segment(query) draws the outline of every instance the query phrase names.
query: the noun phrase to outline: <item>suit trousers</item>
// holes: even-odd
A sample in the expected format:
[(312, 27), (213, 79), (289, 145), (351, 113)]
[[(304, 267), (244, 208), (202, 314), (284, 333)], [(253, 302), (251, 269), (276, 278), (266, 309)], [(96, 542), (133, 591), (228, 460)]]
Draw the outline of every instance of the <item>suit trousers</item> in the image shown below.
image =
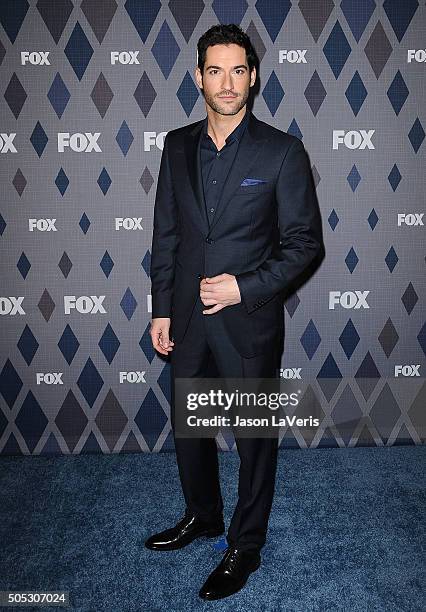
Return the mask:
[[(171, 354), (172, 396), (171, 417), (173, 433), (175, 432), (175, 415), (174, 390), (175, 378), (216, 378), (276, 378), (279, 367), (278, 346), (271, 346), (267, 353), (248, 358), (242, 357), (231, 343), (223, 322), (220, 311), (211, 315), (203, 315), (202, 310), (206, 308), (198, 295), (183, 341), (175, 344)], [(238, 498), (226, 537), (228, 544), (242, 548), (260, 550), (265, 543), (268, 523), (274, 494), (278, 449), (278, 437), (270, 438), (235, 438), (240, 461), (238, 481)], [(193, 512), (203, 520), (210, 521), (223, 516), (223, 503), (220, 486), (217, 443), (215, 438), (179, 438), (174, 436), (178, 469), (186, 505), (186, 513)]]

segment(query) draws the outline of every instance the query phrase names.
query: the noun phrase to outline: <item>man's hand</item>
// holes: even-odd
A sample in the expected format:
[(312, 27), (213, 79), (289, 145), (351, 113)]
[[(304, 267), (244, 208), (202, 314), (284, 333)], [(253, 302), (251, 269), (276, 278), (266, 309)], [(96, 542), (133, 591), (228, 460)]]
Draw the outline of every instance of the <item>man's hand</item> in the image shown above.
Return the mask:
[(154, 349), (161, 353), (161, 354), (166, 355), (173, 350), (174, 342), (169, 339), (169, 332), (170, 328), (171, 320), (170, 318), (153, 318), (151, 323), (151, 327), (150, 331), (152, 342)]
[(234, 275), (224, 273), (214, 277), (207, 277), (201, 280), (200, 287), (200, 296), (201, 300), (205, 306), (214, 306), (207, 310), (202, 310), (203, 314), (213, 314), (227, 306), (239, 303), (241, 302), (241, 297), (237, 281)]

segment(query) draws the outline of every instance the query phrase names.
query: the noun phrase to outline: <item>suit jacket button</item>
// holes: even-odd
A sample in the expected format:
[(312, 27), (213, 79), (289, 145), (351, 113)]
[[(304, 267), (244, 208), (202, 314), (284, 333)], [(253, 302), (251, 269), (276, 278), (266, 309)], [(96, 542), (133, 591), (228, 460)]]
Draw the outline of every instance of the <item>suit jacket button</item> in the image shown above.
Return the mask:
[(202, 274), (198, 274), (197, 276), (199, 280), (200, 278), (200, 281), (203, 277)]

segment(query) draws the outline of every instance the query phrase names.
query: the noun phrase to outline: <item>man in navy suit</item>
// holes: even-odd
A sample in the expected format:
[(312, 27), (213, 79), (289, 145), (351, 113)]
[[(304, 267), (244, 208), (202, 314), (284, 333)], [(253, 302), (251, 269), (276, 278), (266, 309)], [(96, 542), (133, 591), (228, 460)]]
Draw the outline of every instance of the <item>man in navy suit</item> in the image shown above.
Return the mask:
[[(239, 378), (277, 377), (284, 329), (283, 294), (324, 255), (320, 215), (308, 158), (300, 140), (257, 119), (247, 107), (250, 89), (255, 85), (257, 58), (249, 38), (237, 25), (212, 26), (197, 42), (198, 57), (195, 77), (205, 99), (207, 115), (204, 120), (168, 132), (164, 142), (155, 202), (151, 265), (152, 297), (151, 336), (154, 348), (163, 355), (170, 354), (172, 379), (213, 376)], [(217, 599), (228, 596), (242, 588), (250, 574), (259, 567), (274, 493), (278, 443), (277, 438), (236, 438), (240, 462), (237, 502), (226, 537), (228, 546), (221, 561), (207, 579), (198, 594), (205, 599)], [(175, 436), (176, 457), (186, 506), (185, 514), (175, 526), (150, 537), (144, 544), (153, 551), (182, 548), (200, 536), (216, 537), (224, 533), (223, 508), (219, 479), (217, 447), (215, 438), (182, 438)], [(175, 407), (172, 401), (172, 426), (175, 433)]]

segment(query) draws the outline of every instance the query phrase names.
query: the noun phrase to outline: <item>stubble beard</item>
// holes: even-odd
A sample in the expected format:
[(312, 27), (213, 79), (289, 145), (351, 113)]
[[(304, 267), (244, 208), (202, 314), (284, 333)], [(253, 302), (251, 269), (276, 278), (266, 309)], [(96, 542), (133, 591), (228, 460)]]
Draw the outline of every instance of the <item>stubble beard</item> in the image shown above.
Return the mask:
[(238, 105), (230, 107), (230, 105), (225, 103), (221, 103), (218, 97), (209, 94), (204, 91), (204, 96), (206, 104), (216, 112), (222, 115), (235, 115), (243, 108), (247, 101), (249, 94), (249, 88), (244, 92), (236, 97), (235, 101)]

